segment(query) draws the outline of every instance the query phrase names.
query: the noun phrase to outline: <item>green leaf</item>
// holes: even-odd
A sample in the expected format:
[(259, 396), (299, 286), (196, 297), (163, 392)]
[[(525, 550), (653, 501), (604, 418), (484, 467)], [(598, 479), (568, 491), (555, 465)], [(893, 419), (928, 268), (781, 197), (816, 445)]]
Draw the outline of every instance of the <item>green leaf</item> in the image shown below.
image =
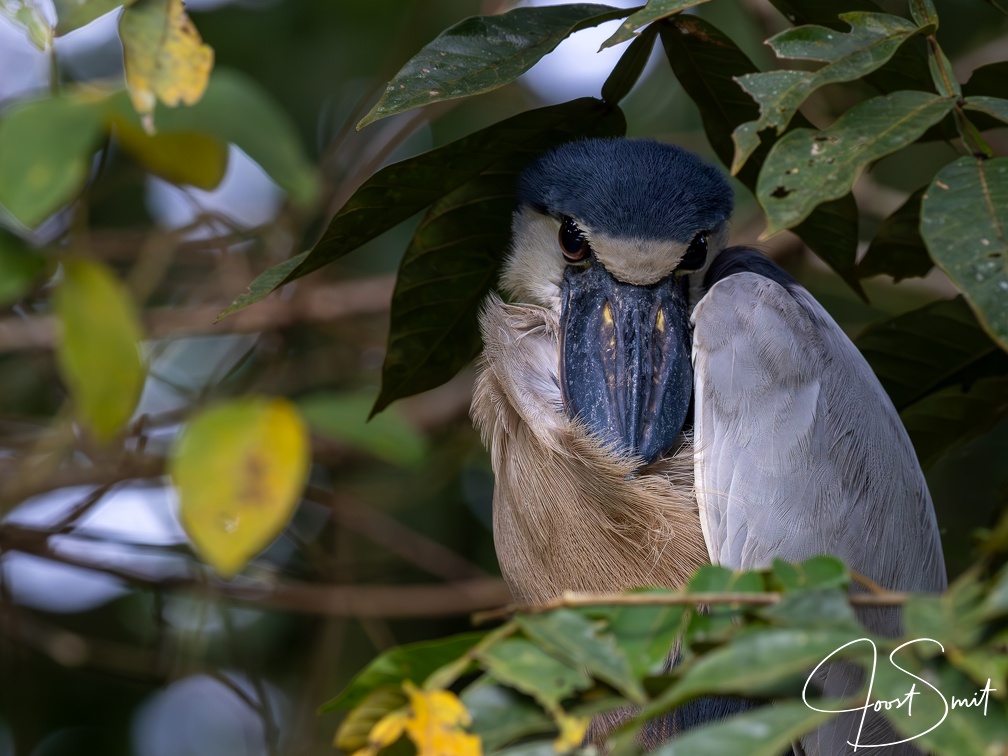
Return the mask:
[(954, 586), (942, 596), (913, 595), (904, 607), (902, 619), (905, 638), (929, 638), (939, 641), (945, 648), (944, 653), (937, 646), (923, 647), (917, 653), (926, 657), (970, 648), (976, 645), (982, 633), (980, 602), (981, 596), (975, 583), (968, 586)]
[(305, 251), (279, 264), (268, 269), (261, 274), (251, 283), (246, 292), (240, 295), (224, 310), (217, 316), (216, 322), (264, 298), (284, 283), (287, 279), (306, 259), (309, 255), (309, 251)]
[(554, 145), (585, 134), (612, 135), (622, 133), (625, 125), (620, 111), (590, 99), (527, 113), (500, 126), (496, 132), (511, 142), (488, 147), (495, 160), (483, 167), (477, 175), (436, 202), (419, 225), (400, 265), (392, 300), (388, 347), (382, 373), (382, 387), (372, 413), (378, 412), (396, 399), (441, 385), (476, 356), (482, 346), (477, 321), (481, 304), (496, 279), (510, 239), (510, 220), (515, 201), (517, 174), (532, 157)]
[(123, 0), (53, 0), (57, 18), (56, 36), (63, 35), (82, 27), (103, 15), (123, 5)]
[(169, 472), (179, 495), (179, 520), (199, 554), (222, 577), (231, 578), (277, 537), (290, 520), (300, 499), (311, 461), (310, 441), (304, 424), (294, 405), (284, 398), (248, 397), (228, 401), (201, 411), (191, 419), (173, 445), (169, 461)]
[(3, 229), (0, 229), (0, 307), (5, 307), (17, 301), (37, 283), (48, 268), (46, 258), (35, 251), (19, 238)]
[(988, 593), (984, 599), (982, 610), (984, 619), (993, 619), (1008, 614), (1008, 565), (1005, 565), (995, 577)]
[(658, 32), (657, 25), (645, 29), (642, 33), (635, 37), (633, 42), (629, 45), (602, 86), (601, 94), (604, 101), (615, 104), (621, 101), (633, 88), (647, 64)]
[[(664, 669), (676, 640), (681, 630), (684, 607), (678, 606), (616, 606), (602, 608), (604, 612), (593, 612), (597, 617), (600, 613), (606, 620), (609, 632), (614, 636), (629, 661), (633, 674), (637, 677), (660, 674)], [(639, 593), (667, 594), (667, 591), (649, 589)]]
[[(677, 78), (699, 110), (708, 140), (723, 164), (729, 165), (735, 152), (731, 135), (735, 127), (758, 116), (758, 106), (735, 82), (736, 77), (756, 71), (755, 65), (730, 39), (714, 26), (700, 18), (691, 15), (675, 17), (670, 24), (662, 24), (661, 32), (664, 49)], [(808, 219), (794, 229), (795, 233), (860, 293), (853, 274), (858, 244), (858, 211), (853, 196), (847, 196), (816, 208)], [(743, 167), (737, 177), (751, 190), (755, 189), (759, 170), (776, 137), (768, 131), (754, 157)], [(792, 120), (795, 125), (808, 127), (808, 123), (798, 112)]]
[(762, 575), (758, 572), (750, 571), (736, 571), (720, 565), (702, 565), (688, 583), (687, 590), (695, 593), (761, 592), (766, 589)]
[(785, 593), (779, 603), (759, 610), (759, 616), (773, 624), (799, 628), (830, 628), (834, 630), (847, 629), (856, 638), (862, 631), (862, 627), (856, 618), (848, 600), (848, 593), (834, 588), (815, 588)]
[(99, 440), (107, 441), (129, 420), (136, 406), (145, 378), (146, 372), (140, 349), (142, 330), (134, 302), (125, 288), (103, 264), (83, 260), (68, 260), (63, 263), (63, 276), (54, 294), (53, 305), (59, 330), (56, 355), (61, 374), (69, 389), (78, 419), (93, 432)]
[(954, 299), (933, 302), (918, 309), (872, 325), (856, 338), (856, 344), (869, 363), (898, 410), (902, 410), (939, 388), (970, 379), (972, 370), (992, 356), (1000, 356), (998, 348), (981, 328), (966, 303), (959, 297)]
[(396, 412), (389, 412), (368, 421), (369, 410), (374, 399), (370, 393), (326, 393), (312, 393), (298, 400), (299, 409), (314, 431), (393, 464), (414, 468), (423, 461), (426, 451), (426, 440)]
[[(932, 85), (931, 78), (927, 70), (925, 45), (911, 43), (900, 46), (887, 64), (867, 75), (864, 81), (884, 94), (905, 89), (915, 89), (930, 91)], [(786, 16), (793, 25), (819, 25), (842, 31), (848, 26), (839, 18), (842, 13), (854, 12), (881, 13), (884, 9), (872, 0), (770, 0), (773, 5)]]
[(921, 213), (921, 232), (933, 260), (964, 293), (981, 324), (1003, 349), (1008, 350), (1008, 308), (1005, 304), (1008, 293), (1008, 239), (1005, 234), (1008, 223), (1008, 157), (985, 160), (963, 157), (946, 166), (935, 177), (923, 198)]
[(462, 693), (461, 698), (473, 720), (469, 730), (480, 737), (486, 752), (491, 753), (507, 744), (528, 736), (555, 732), (555, 723), (538, 705), (502, 686), (487, 683), (488, 678), (482, 678)]
[(939, 23), (939, 19), (932, 0), (910, 0), (910, 8), (911, 16), (918, 25), (922, 27), (932, 25), (937, 30)]
[(772, 563), (771, 578), (773, 586), (778, 590), (789, 591), (834, 588), (844, 588), (851, 582), (846, 568), (842, 561), (832, 556), (819, 555), (798, 563), (793, 563), (774, 558)]
[(786, 134), (773, 147), (760, 174), (756, 194), (768, 217), (767, 236), (794, 226), (807, 217), (818, 204), (845, 195), (866, 165), (915, 141), (932, 125), (942, 119), (954, 105), (953, 100), (922, 92), (905, 91), (863, 101), (849, 110), (827, 129), (821, 132), (801, 128)]
[(580, 667), (567, 664), (558, 660), (524, 638), (509, 638), (480, 652), (479, 659), (495, 679), (536, 699), (546, 710), (556, 711), (561, 701), (577, 691), (589, 689), (593, 682)]
[(120, 118), (113, 118), (114, 132), (120, 146), (148, 171), (172, 183), (190, 185), (207, 191), (217, 187), (225, 175), (228, 159), (227, 144), (206, 134), (195, 132), (180, 132), (148, 134), (142, 129)]
[(912, 277), (923, 277), (934, 267), (919, 232), (920, 205), (925, 189), (921, 188), (909, 196), (904, 204), (883, 221), (870, 244), (866, 253), (857, 266), (857, 275), (862, 278), (883, 274), (892, 276), (895, 282)]
[(950, 61), (933, 37), (929, 37), (928, 41), (929, 49), (928, 64), (935, 90), (940, 94), (947, 97), (961, 98), (962, 94), (961, 86), (957, 80)]
[(411, 59), (393, 78), (379, 101), (358, 125), (359, 129), (379, 119), (437, 102), (485, 93), (506, 85), (528, 70), (572, 33), (626, 15), (629, 11), (602, 5), (581, 3), (539, 7), (520, 7), (500, 15), (469, 17), (446, 30)]
[(814, 711), (804, 704), (795, 702), (780, 702), (754, 711), (744, 713), (710, 725), (694, 728), (665, 744), (653, 752), (657, 756), (722, 756), (726, 754), (746, 754), (750, 756), (776, 756), (787, 751), (792, 742), (830, 718), (829, 714)]
[(823, 26), (804, 26), (784, 31), (768, 40), (779, 58), (822, 61), (827, 64), (815, 71), (786, 70), (748, 74), (739, 78), (739, 83), (759, 103), (760, 115), (757, 120), (740, 125), (733, 134), (736, 149), (731, 169), (734, 175), (760, 145), (759, 132), (771, 128), (781, 134), (802, 102), (815, 90), (830, 84), (857, 80), (886, 63), (901, 44), (919, 31), (918, 26), (898, 17), (885, 13), (845, 13), (840, 17), (851, 26), (851, 32), (842, 34)]
[(1008, 100), (996, 97), (974, 96), (964, 102), (964, 109), (983, 113), (1004, 123), (1008, 124)]
[(463, 656), (487, 634), (476, 632), (436, 640), (403, 645), (382, 653), (359, 672), (340, 694), (319, 708), (320, 713), (356, 707), (365, 699), (370, 691), (382, 687), (400, 688), (403, 681), (408, 680), (419, 685), (433, 672)]
[(1008, 376), (981, 378), (968, 388), (956, 386), (946, 388), (931, 394), (901, 411), (900, 415), (911, 439), (922, 467), (927, 468), (945, 453), (989, 430), (1008, 415)]
[(497, 278), (510, 233), (510, 214), (514, 205), (514, 173), (483, 175), (439, 200), (421, 222), (400, 264), (392, 300), (388, 346), (383, 367), (381, 391), (374, 405), (373, 414), (379, 412), (396, 399), (435, 387), (449, 379), (478, 354), (482, 343), (478, 328), (478, 315), (484, 299)]
[(605, 49), (625, 42), (634, 38), (639, 34), (639, 29), (654, 22), (669, 17), (687, 9), (704, 3), (709, 0), (648, 0), (646, 6), (631, 14), (619, 27), (617, 31), (602, 44), (601, 49)]
[(98, 103), (81, 99), (60, 97), (22, 103), (5, 110), (0, 121), (0, 201), (20, 223), (32, 229), (76, 197), (81, 192), (91, 168), (91, 159), (103, 135), (103, 117)]
[[(696, 696), (711, 694), (737, 694), (755, 696), (799, 693), (812, 668), (835, 651), (853, 639), (849, 630), (827, 628), (772, 628), (744, 631), (729, 643), (697, 658), (687, 666), (681, 680), (659, 696), (644, 709), (643, 716), (650, 718), (663, 713)], [(866, 644), (856, 644), (836, 656), (845, 658), (868, 658)]]
[(305, 153), (295, 124), (264, 89), (251, 78), (235, 70), (215, 69), (202, 99), (189, 107), (159, 108), (156, 115), (159, 133), (174, 132), (197, 132), (234, 144), (259, 165), (299, 206), (310, 207), (318, 195), (320, 184), (315, 166)]
[(520, 615), (515, 619), (527, 637), (547, 652), (573, 665), (582, 665), (594, 676), (612, 685), (634, 703), (643, 703), (645, 695), (640, 683), (633, 675), (628, 660), (611, 635), (600, 635), (598, 624), (573, 611), (561, 609), (538, 615)]
[[(250, 286), (248, 292), (237, 299), (220, 317), (229, 315), (263, 298), (278, 286), (288, 283), (348, 254), (366, 242), (403, 221), (445, 195), (487, 172), (513, 171), (515, 176), (523, 165), (548, 147), (583, 136), (623, 134), (626, 127), (619, 109), (592, 98), (582, 98), (565, 103), (525, 112), (431, 151), (385, 167), (365, 181), (331, 220), (323, 236), (310, 251), (265, 271)], [(507, 240), (501, 239), (501, 250)]]

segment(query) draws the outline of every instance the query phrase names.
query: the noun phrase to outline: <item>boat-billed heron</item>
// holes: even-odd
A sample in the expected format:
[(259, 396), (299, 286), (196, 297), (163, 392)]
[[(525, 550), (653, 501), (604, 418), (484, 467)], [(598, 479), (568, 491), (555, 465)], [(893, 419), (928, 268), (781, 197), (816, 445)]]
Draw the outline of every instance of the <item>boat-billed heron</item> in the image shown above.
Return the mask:
[[(604, 592), (647, 586), (679, 588), (700, 565), (711, 562), (737, 569), (766, 567), (774, 557), (795, 561), (830, 553), (888, 590), (941, 591), (947, 582), (935, 515), (912, 445), (890, 400), (862, 356), (822, 306), (785, 271), (752, 247), (725, 248), (734, 197), (722, 172), (679, 147), (645, 140), (595, 139), (566, 144), (539, 158), (520, 176), (511, 245), (500, 284), (510, 301), (491, 295), (480, 320), (485, 347), (471, 415), (491, 451), (495, 480), (492, 525), (500, 566), (516, 602), (543, 602), (566, 590)], [(855, 722), (843, 717), (802, 740), (806, 753), (843, 753)], [(871, 631), (891, 636), (899, 633), (899, 612), (881, 609), (858, 614)], [(827, 693), (850, 692), (851, 674), (823, 683)], [(860, 743), (874, 742), (866, 730)]]

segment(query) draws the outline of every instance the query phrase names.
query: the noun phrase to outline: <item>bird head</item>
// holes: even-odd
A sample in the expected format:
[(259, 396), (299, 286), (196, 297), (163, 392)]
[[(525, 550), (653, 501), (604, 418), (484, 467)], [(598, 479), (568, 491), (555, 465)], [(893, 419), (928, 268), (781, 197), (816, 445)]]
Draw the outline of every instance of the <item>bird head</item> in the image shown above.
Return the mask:
[(592, 139), (566, 144), (542, 156), (524, 171), (518, 184), (518, 206), (513, 219), (511, 250), (502, 275), (502, 286), (514, 299), (552, 309), (561, 317), (559, 375), (565, 410), (572, 419), (579, 418), (602, 441), (649, 464), (673, 446), (686, 420), (692, 393), (691, 343), (689, 313), (696, 301), (703, 274), (715, 253), (724, 247), (733, 201), (731, 187), (720, 171), (682, 148), (653, 141), (622, 139)]

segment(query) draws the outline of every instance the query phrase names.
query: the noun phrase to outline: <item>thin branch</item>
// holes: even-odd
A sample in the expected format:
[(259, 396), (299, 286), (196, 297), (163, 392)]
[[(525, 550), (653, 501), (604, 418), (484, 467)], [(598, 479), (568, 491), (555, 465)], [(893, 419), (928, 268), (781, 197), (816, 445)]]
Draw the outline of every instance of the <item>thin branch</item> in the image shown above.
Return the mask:
[[(753, 606), (766, 606), (779, 604), (785, 594), (774, 592), (756, 592), (712, 593), (708, 592), (656, 594), (593, 594), (565, 592), (559, 597), (551, 601), (534, 605), (509, 605), (488, 611), (475, 613), (472, 617), (472, 622), (477, 625), (506, 618), (518, 613), (529, 614), (540, 614), (560, 608), (577, 608), (601, 606), (659, 606), (718, 605), (737, 604)], [(905, 604), (911, 594), (900, 592), (884, 591), (876, 594), (853, 594), (848, 597), (848, 602), (854, 606), (897, 606)]]
[[(147, 311), (144, 315), (147, 334), (152, 338), (159, 338), (240, 333), (257, 333), (285, 328), (302, 323), (323, 323), (355, 316), (381, 314), (388, 311), (394, 283), (394, 276), (381, 276), (367, 279), (342, 281), (338, 283), (301, 288), (295, 297), (288, 300), (272, 297), (216, 323), (217, 315), (230, 303), (219, 302), (180, 308), (163, 308)], [(36, 349), (52, 349), (55, 344), (55, 321), (51, 315), (10, 317), (0, 319), (0, 353)]]

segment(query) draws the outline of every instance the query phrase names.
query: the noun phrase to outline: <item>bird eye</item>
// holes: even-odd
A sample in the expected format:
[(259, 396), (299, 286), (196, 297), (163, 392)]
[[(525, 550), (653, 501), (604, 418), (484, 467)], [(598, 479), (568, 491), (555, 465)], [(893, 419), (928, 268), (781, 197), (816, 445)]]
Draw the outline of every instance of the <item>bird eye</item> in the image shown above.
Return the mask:
[(695, 271), (701, 269), (706, 262), (708, 251), (708, 241), (706, 233), (702, 232), (697, 234), (691, 243), (679, 264), (678, 269), (684, 271)]
[(578, 262), (584, 260), (590, 252), (590, 246), (583, 232), (577, 225), (572, 218), (564, 216), (559, 231), (559, 241), (564, 257), (571, 262)]

